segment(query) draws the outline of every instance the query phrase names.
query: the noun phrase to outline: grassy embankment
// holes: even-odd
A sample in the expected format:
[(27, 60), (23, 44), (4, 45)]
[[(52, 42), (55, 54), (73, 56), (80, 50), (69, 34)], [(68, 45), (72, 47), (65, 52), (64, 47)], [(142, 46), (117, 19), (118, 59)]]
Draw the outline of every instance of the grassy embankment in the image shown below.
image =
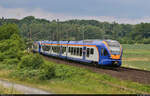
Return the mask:
[[(92, 72), (86, 69), (75, 67), (63, 64), (57, 64), (53, 62), (45, 61), (48, 65), (53, 66), (54, 66), (55, 70), (55, 77), (54, 77), (49, 80), (38, 80), (31, 78), (31, 79), (26, 77), (20, 78), (19, 76), (17, 77), (13, 76), (13, 71), (16, 70), (14, 65), (10, 65), (0, 64), (0, 78), (6, 79), (7, 80), (12, 81), (23, 84), (32, 86), (38, 88), (44, 89), (48, 91), (50, 91), (54, 93), (99, 93), (106, 94), (129, 93), (150, 93), (150, 85), (143, 85), (141, 84), (128, 81), (123, 81), (112, 77), (107, 75), (99, 74)], [(22, 75), (24, 74), (23, 72)], [(32, 73), (31, 75), (33, 75)]]
[(136, 68), (144, 70), (149, 70), (150, 72), (150, 44), (141, 44), (135, 45), (131, 44), (133, 45), (128, 44), (124, 44), (123, 47), (123, 66), (127, 67)]
[(0, 86), (0, 94), (20, 94), (22, 93), (15, 90), (12, 88), (6, 88), (1, 85)]

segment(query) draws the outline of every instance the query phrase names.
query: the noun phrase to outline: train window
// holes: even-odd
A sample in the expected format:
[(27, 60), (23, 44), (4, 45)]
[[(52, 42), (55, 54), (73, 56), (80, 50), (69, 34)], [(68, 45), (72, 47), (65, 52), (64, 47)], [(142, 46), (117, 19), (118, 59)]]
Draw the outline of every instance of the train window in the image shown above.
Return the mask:
[(52, 48), (53, 52), (58, 53), (60, 52), (60, 47), (58, 46), (53, 46)]
[(79, 52), (79, 48), (77, 48), (77, 55), (79, 56), (80, 55)]
[(50, 46), (43, 45), (45, 46), (42, 46), (43, 51), (49, 51), (50, 50)]
[(92, 48), (91, 47), (90, 54), (94, 54), (94, 49)]
[(80, 56), (82, 56), (82, 48), (80, 48)]
[(101, 56), (103, 56), (103, 47), (101, 50)]
[(54, 46), (52, 46), (52, 51), (55, 52), (54, 50), (55, 50)]
[(74, 53), (74, 47), (72, 47), (72, 56)]
[(33, 49), (37, 49), (39, 47), (35, 44), (33, 44)]
[(76, 51), (75, 55), (78, 55), (77, 51), (77, 47), (76, 49), (75, 47)]
[(76, 55), (76, 47), (74, 47), (74, 55)]
[(62, 47), (62, 55), (65, 51), (66, 53), (66, 47)]
[(56, 54), (57, 50), (56, 46), (53, 46), (53, 50)]
[(49, 52), (51, 50), (51, 46), (49, 46)]
[(57, 47), (57, 51), (59, 54), (60, 50), (60, 46)]
[(90, 53), (90, 48), (87, 48), (87, 52), (86, 56), (89, 57)]
[(107, 56), (108, 54), (107, 50), (105, 48), (104, 50), (104, 56)]
[(73, 47), (71, 47), (71, 55), (73, 55)]
[(71, 52), (71, 47), (69, 47), (69, 52)]
[(50, 53), (52, 50), (52, 46), (50, 44)]
[(73, 47), (72, 46), (73, 50), (72, 53), (73, 51), (72, 55), (74, 55), (75, 51), (75, 48)]

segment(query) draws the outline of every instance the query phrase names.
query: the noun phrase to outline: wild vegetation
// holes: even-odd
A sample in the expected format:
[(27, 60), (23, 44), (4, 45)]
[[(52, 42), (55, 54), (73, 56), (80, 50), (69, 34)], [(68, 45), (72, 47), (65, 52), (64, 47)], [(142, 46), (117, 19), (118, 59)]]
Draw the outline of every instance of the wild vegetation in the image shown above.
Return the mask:
[[(116, 94), (121, 93), (127, 94), (132, 93), (144, 93), (142, 94), (150, 93), (150, 87), (149, 85), (145, 85), (129, 81), (125, 81), (115, 78), (112, 77), (108, 75), (105, 75), (92, 72), (89, 70), (83, 68), (75, 67), (63, 64), (59, 64), (52, 62), (46, 61), (44, 60), (47, 65), (55, 67), (54, 68), (55, 75), (53, 75), (51, 79), (38, 79), (38, 78), (40, 74), (35, 74), (34, 69), (29, 75), (27, 71), (32, 71), (30, 70), (25, 70), (20, 74), (21, 71), (20, 71), (16, 73), (12, 72), (16, 70), (15, 68), (11, 68), (11, 71), (6, 69), (0, 70), (0, 77), (9, 79), (9, 81), (14, 81), (18, 83), (29, 85), (34, 87), (43, 89), (56, 93), (78, 93), (95, 93), (93, 94), (99, 93), (108, 94), (112, 93)], [(23, 75), (24, 77), (21, 76)]]
[(57, 20), (50, 21), (43, 19), (38, 19), (32, 16), (28, 16), (20, 20), (16, 19), (9, 19), (1, 18), (0, 21), (0, 25), (12, 23), (14, 23), (18, 25), (20, 30), (20, 33), (23, 38), (27, 39), (32, 36), (32, 40), (82, 40), (83, 38), (83, 33), (85, 34), (84, 39), (114, 39), (119, 41), (120, 43), (125, 44), (133, 44), (138, 43), (143, 44), (149, 44), (150, 42), (150, 23), (143, 23), (134, 25), (126, 24), (119, 24), (114, 22), (112, 23), (105, 22), (101, 22), (94, 20), (79, 20), (59, 21), (55, 21)]
[(46, 80), (51, 78), (54, 74), (54, 70), (53, 66), (46, 65), (44, 61), (40, 56), (39, 54), (35, 54), (27, 53), (25, 50), (25, 46), (24, 42), (20, 36), (19, 33), (19, 28), (14, 24), (4, 24), (4, 25), (0, 27), (0, 57), (1, 69), (5, 68), (9, 70), (14, 69), (16, 69), (15, 70), (11, 72), (11, 76), (17, 76), (21, 78), (22, 79), (37, 79)]

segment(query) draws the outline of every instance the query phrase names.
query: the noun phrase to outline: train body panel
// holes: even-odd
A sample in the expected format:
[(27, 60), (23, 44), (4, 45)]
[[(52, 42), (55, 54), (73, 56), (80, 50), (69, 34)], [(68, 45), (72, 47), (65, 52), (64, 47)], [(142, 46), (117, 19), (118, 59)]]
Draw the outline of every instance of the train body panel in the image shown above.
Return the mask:
[[(112, 40), (87, 40), (83, 41), (58, 41), (38, 41), (33, 44), (34, 45), (33, 50), (36, 51), (38, 50), (38, 52), (47, 55), (54, 56), (62, 58), (65, 58), (71, 60), (85, 62), (92, 63), (92, 62), (96, 63), (100, 65), (114, 65), (121, 66), (122, 60), (121, 61), (122, 55), (122, 48), (120, 44), (116, 41)], [(37, 45), (37, 47), (34, 46)]]

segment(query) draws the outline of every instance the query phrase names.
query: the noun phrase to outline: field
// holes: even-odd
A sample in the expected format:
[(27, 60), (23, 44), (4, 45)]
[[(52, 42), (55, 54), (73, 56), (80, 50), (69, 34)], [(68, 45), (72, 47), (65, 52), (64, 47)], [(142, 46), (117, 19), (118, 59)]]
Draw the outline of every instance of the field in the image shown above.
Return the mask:
[(122, 94), (120, 93), (128, 94), (141, 93), (145, 94), (150, 93), (150, 87), (149, 85), (145, 85), (129, 81), (125, 81), (112, 77), (108, 75), (95, 73), (83, 68), (80, 68), (63, 64), (58, 64), (54, 62), (45, 61), (47, 64), (55, 66), (55, 69), (56, 77), (49, 80), (43, 80), (45, 81), (29, 79), (29, 78), (20, 79), (20, 77), (13, 77), (11, 73), (15, 70), (12, 65), (9, 65), (1, 64), (0, 69), (1, 67), (0, 74), (0, 78), (1, 78), (18, 83), (31, 86), (34, 87), (43, 89), (49, 91), (53, 93), (65, 93), (63, 94), (70, 93), (78, 94), (81, 93), (87, 93), (92, 94), (90, 93), (97, 94)]
[(123, 66), (128, 67), (140, 69), (145, 70), (150, 70), (150, 44), (136, 44), (134, 45), (126, 44), (121, 45), (123, 46)]

